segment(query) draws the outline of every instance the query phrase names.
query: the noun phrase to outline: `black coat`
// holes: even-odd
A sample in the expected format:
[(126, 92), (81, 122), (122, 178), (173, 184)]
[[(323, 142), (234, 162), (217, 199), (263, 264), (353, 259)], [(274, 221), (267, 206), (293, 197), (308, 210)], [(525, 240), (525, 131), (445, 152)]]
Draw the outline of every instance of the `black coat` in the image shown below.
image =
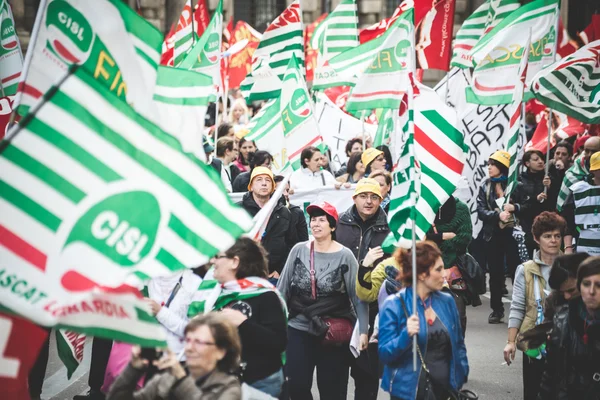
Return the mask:
[[(588, 344), (584, 344), (583, 337), (584, 321), (581, 315), (583, 302), (580, 297), (558, 308), (554, 316), (554, 326), (547, 345), (547, 358), (544, 372), (542, 378), (538, 400), (543, 400), (600, 399), (600, 382), (593, 383), (593, 373), (600, 373), (600, 323), (589, 326), (587, 330)], [(591, 387), (596, 396), (585, 397)]]
[[(370, 249), (381, 245), (390, 232), (387, 221), (387, 216), (381, 208), (378, 209), (376, 215), (367, 221), (358, 221), (359, 217), (355, 205), (340, 215), (336, 231), (336, 241), (350, 249), (353, 253), (360, 265), (362, 261)], [(375, 265), (381, 261), (382, 260), (376, 260)]]
[(308, 227), (305, 215), (302, 209), (299, 206), (291, 205), (290, 204), (289, 209), (291, 213), (291, 228), (294, 232), (293, 233), (294, 235), (293, 240), (294, 244), (300, 242), (309, 241)]
[[(276, 271), (280, 273), (284, 266), (291, 248), (295, 245), (293, 227), (291, 227), (292, 217), (290, 210), (286, 207), (284, 202), (280, 201), (275, 207), (269, 220), (263, 237), (261, 243), (268, 253), (269, 267), (269, 273)], [(248, 212), (253, 218), (261, 209), (255, 201), (251, 192), (247, 192), (238, 204)]]
[[(221, 174), (221, 171), (223, 167), (223, 161), (215, 157), (211, 161), (210, 165), (218, 172), (220, 178)], [(240, 171), (238, 167), (233, 164), (230, 164), (230, 169), (231, 173), (230, 180), (233, 186), (233, 183), (240, 173)]]
[[(477, 213), (479, 218), (482, 222), (483, 226), (480, 234), (485, 241), (489, 242), (495, 234), (499, 233), (500, 229), (498, 224), (499, 220), (499, 212), (496, 204), (497, 196), (494, 183), (488, 178), (482, 184), (479, 189), (477, 200)], [(489, 198), (486, 194), (489, 182), (491, 184), (489, 191)], [(506, 188), (506, 181), (501, 183), (503, 190)], [(512, 228), (504, 228), (508, 230)]]
[[(517, 208), (516, 214), (523, 230), (527, 235), (531, 235), (531, 230), (534, 218), (544, 211), (554, 211), (556, 204), (556, 200), (553, 201), (547, 200), (541, 203), (537, 200), (537, 196), (544, 191), (543, 178), (544, 180), (544, 172), (532, 173), (527, 170), (521, 173), (520, 180), (513, 194), (512, 199)], [(552, 185), (556, 185), (556, 182), (552, 181)]]
[(248, 186), (250, 182), (251, 174), (251, 172), (241, 172), (234, 181), (232, 185), (232, 190), (234, 193), (239, 192), (247, 192), (248, 190)]

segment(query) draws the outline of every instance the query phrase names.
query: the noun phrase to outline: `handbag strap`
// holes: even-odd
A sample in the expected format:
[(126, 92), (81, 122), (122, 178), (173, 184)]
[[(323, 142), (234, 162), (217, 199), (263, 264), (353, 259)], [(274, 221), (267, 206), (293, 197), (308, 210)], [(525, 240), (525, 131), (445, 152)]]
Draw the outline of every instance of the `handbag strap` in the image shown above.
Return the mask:
[(310, 268), (311, 288), (312, 298), (315, 299), (317, 294), (316, 291), (316, 282), (314, 260), (314, 241), (312, 241), (310, 245)]
[[(423, 369), (429, 374), (429, 371), (420, 350), (420, 347), (417, 342), (417, 352), (421, 361)], [(403, 298), (402, 298), (400, 294), (396, 295), (399, 297), (400, 301), (406, 317), (407, 319), (409, 318), (409, 314), (405, 303)]]

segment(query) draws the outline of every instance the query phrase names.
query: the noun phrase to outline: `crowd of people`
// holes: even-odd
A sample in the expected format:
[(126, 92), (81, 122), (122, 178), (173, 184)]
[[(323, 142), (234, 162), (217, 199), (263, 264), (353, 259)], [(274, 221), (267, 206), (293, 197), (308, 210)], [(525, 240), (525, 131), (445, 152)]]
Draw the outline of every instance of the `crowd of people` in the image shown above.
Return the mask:
[[(228, 119), (219, 126), (215, 146), (205, 142), (205, 153), (215, 152), (210, 162), (228, 192), (244, 192), (239, 205), (253, 217), (266, 206), (280, 184), (286, 183), (259, 241), (241, 238), (228, 250), (215, 256), (208, 265), (169, 277), (151, 279), (144, 293), (150, 309), (168, 333), (168, 347), (158, 352), (100, 338), (94, 338), (88, 394), (74, 399), (240, 399), (243, 386), (276, 398), (311, 399), (314, 371), (321, 400), (346, 399), (349, 377), (354, 378), (355, 400), (377, 399), (380, 387), (394, 399), (445, 399), (457, 394), (468, 381), (469, 367), (464, 337), (467, 328), (466, 305), (481, 306), (480, 295), (486, 292), (485, 273), (489, 273), (490, 324), (499, 324), (506, 318), (502, 297), (508, 295), (506, 277), (513, 281), (504, 359), (510, 366), (519, 350), (523, 352), (523, 399), (600, 399), (600, 179), (600, 137), (591, 137), (574, 148), (568, 141), (556, 144), (548, 170), (545, 155), (536, 149), (524, 152), (518, 184), (506, 199), (510, 154), (502, 149), (488, 156), (488, 176), (477, 193), (477, 215), (484, 225), (475, 239), (468, 205), (452, 196), (441, 206), (424, 241), (416, 243), (416, 251), (399, 249), (387, 254), (381, 247), (390, 230), (387, 217), (393, 185), (391, 156), (386, 146), (375, 148), (361, 137), (346, 142), (347, 160), (338, 171), (331, 171), (329, 155), (312, 146), (301, 152), (301, 167), (287, 180), (272, 171), (273, 156), (243, 137), (249, 114), (244, 102), (234, 101)], [(310, 204), (305, 210), (289, 202), (296, 190), (334, 188), (345, 190), (353, 205), (340, 212), (327, 201)], [(30, 376), (31, 398), (39, 398), (48, 354), (43, 350)], [(200, 312), (190, 312), (197, 290), (215, 282)], [(413, 371), (413, 337), (417, 337), (418, 369)], [(416, 259), (416, 287), (413, 287), (413, 255)], [(475, 395), (467, 390), (462, 398)]]

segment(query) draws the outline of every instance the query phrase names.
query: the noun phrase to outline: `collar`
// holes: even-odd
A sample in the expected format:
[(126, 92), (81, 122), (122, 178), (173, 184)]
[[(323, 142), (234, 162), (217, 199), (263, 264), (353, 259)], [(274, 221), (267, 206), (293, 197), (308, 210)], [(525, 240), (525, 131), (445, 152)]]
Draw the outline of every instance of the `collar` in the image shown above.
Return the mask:
[(315, 172), (313, 172), (307, 168), (303, 168), (302, 171), (304, 175), (310, 176), (312, 177), (317, 176), (321, 174), (322, 170)]

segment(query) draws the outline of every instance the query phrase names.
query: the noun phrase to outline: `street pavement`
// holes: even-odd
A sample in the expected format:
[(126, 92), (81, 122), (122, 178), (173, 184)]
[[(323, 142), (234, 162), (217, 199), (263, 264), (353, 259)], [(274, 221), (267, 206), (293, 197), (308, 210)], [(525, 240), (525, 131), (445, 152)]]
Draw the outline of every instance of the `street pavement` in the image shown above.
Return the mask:
[[(515, 362), (510, 366), (504, 365), (502, 352), (506, 342), (509, 301), (505, 299), (506, 318), (504, 324), (491, 325), (486, 322), (490, 311), (489, 300), (485, 294), (482, 298), (484, 304), (476, 308), (468, 307), (467, 312), (468, 318), (466, 336), (466, 344), (470, 367), (469, 381), (465, 387), (479, 394), (479, 400), (522, 400), (522, 357), (519, 351)], [(50, 356), (41, 399), (71, 400), (73, 396), (87, 391), (87, 382), (91, 351), (91, 341), (86, 343), (84, 355), (84, 362), (74, 374), (69, 382), (66, 377), (66, 371), (56, 353), (56, 345), (52, 337)], [(354, 399), (354, 385), (351, 377), (348, 392), (348, 399)], [(313, 395), (315, 400), (319, 400), (315, 377), (313, 381)], [(381, 390), (377, 399), (385, 400), (389, 399), (389, 395)]]

